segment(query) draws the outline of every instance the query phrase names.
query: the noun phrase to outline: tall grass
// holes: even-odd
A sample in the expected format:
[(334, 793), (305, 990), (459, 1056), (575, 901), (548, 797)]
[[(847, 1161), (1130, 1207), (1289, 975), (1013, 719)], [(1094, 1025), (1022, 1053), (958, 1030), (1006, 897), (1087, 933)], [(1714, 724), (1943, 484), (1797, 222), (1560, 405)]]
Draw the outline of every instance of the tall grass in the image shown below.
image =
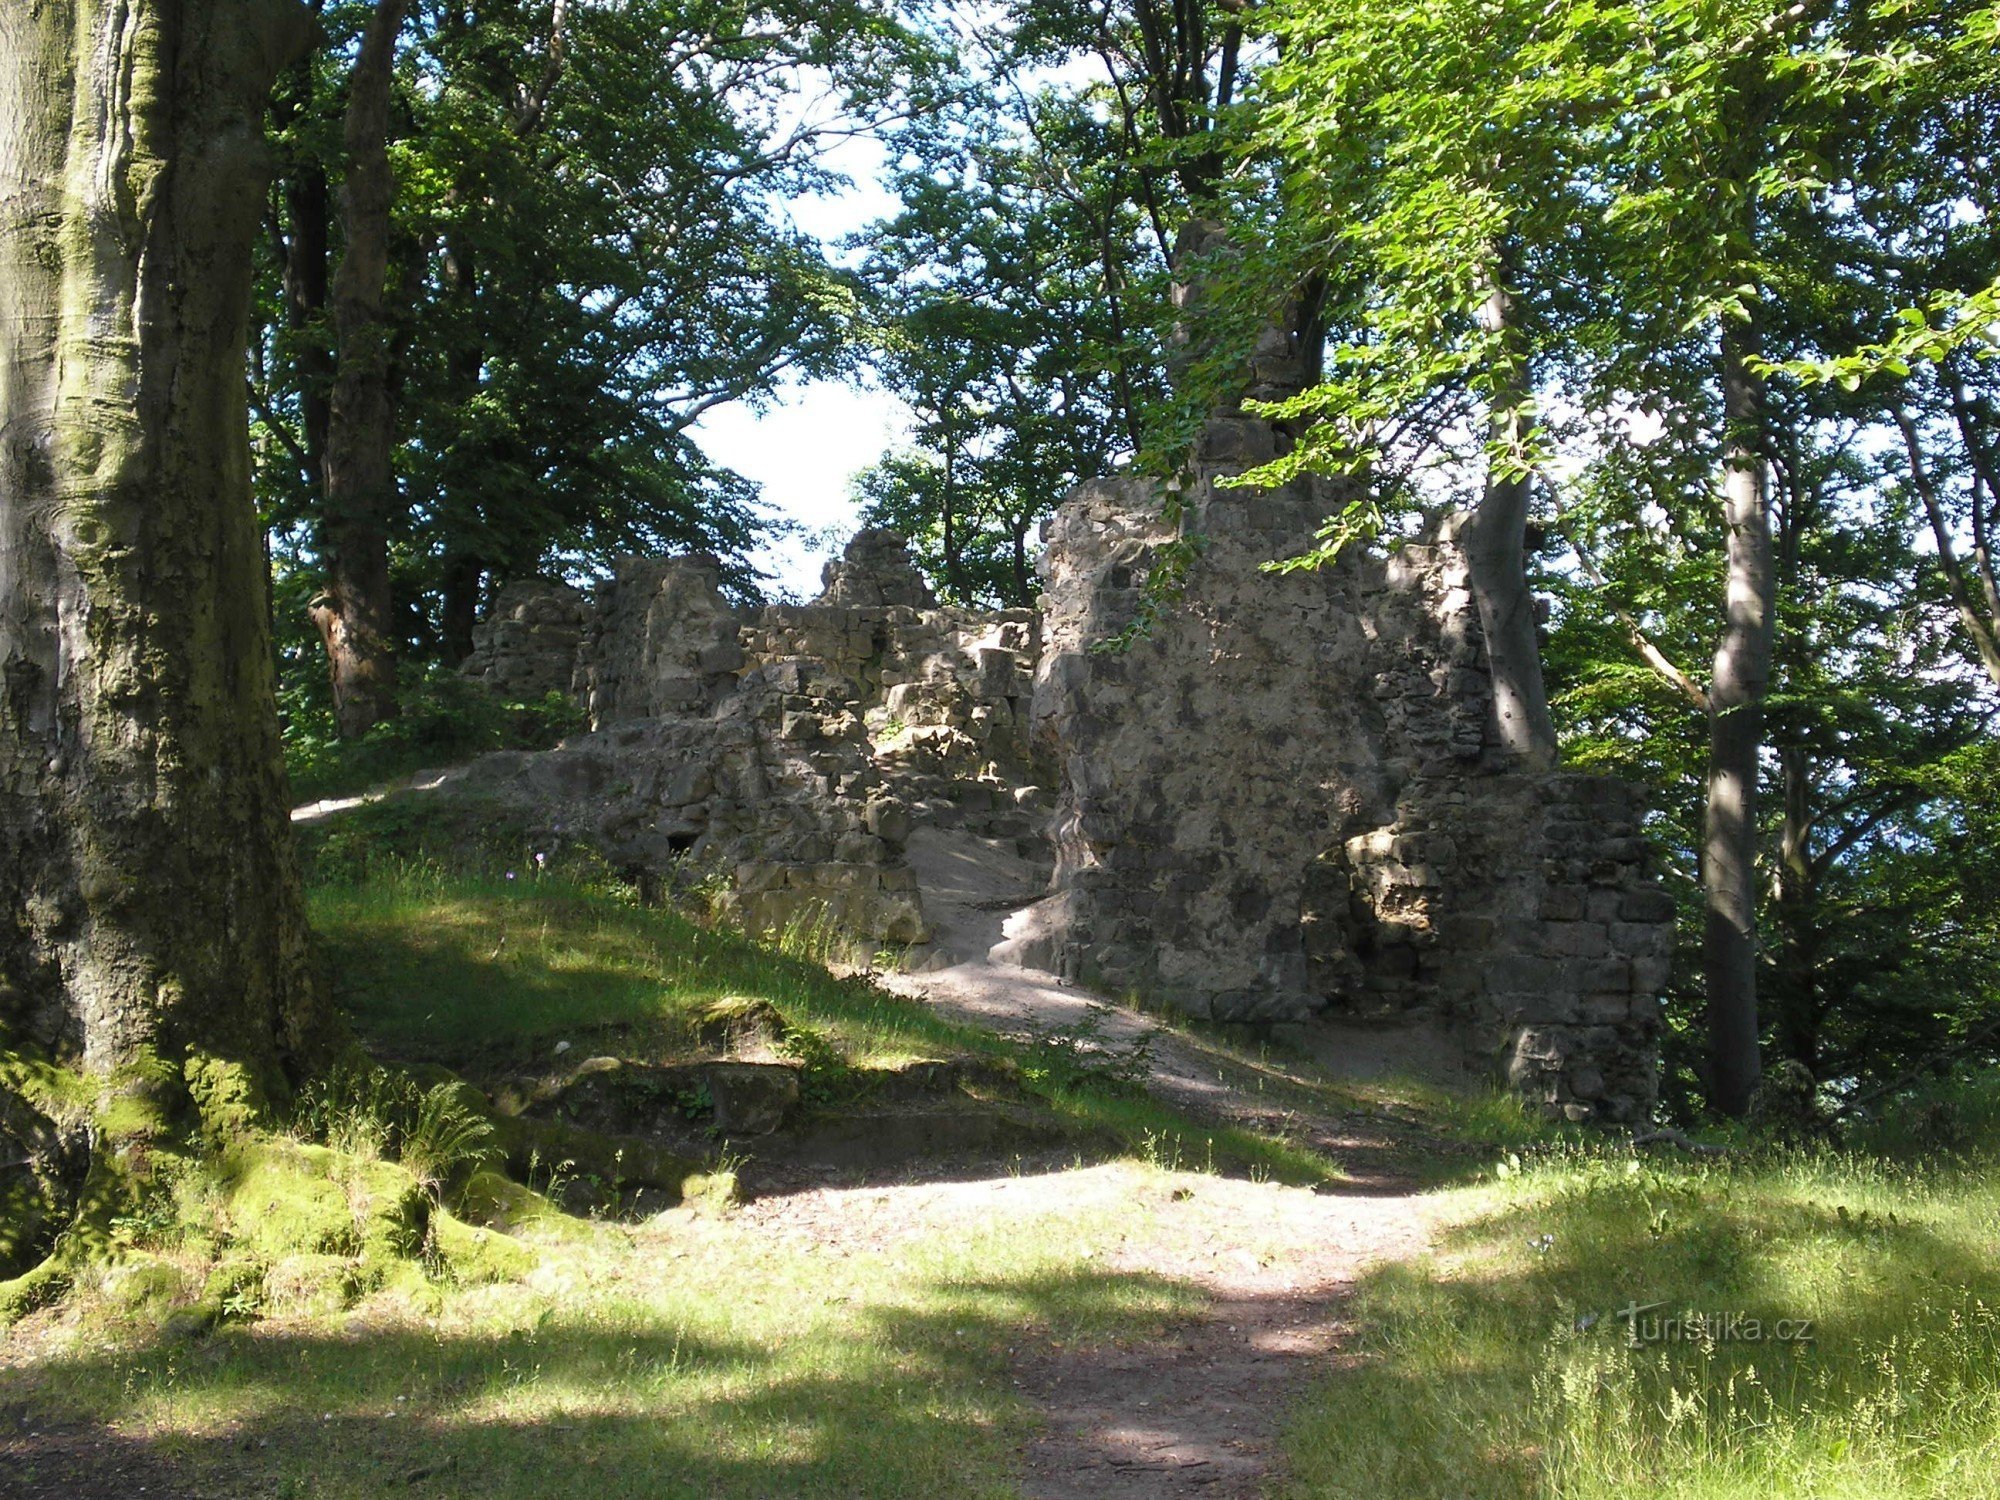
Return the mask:
[(1570, 1150), (1458, 1195), (1459, 1224), (1431, 1262), (1379, 1271), (1360, 1292), (1366, 1359), (1314, 1393), (1293, 1429), (1296, 1496), (1561, 1497), (1661, 1496), (1972, 1497), (2000, 1494), (2000, 1186), (1984, 1163), (1914, 1165), (1839, 1153), (1770, 1154), (1733, 1162), (1644, 1161)]

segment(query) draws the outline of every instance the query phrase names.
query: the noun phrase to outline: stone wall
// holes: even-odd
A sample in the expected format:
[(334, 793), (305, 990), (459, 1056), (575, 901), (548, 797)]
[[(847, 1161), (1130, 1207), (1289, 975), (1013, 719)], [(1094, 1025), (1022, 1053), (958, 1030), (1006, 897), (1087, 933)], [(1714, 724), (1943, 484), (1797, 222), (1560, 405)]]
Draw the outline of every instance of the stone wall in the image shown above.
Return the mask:
[(1101, 989), (1138, 992), (1203, 1018), (1274, 1025), (1437, 1023), (1472, 1062), (1571, 1118), (1639, 1119), (1652, 1102), (1658, 1000), (1672, 938), (1672, 906), (1649, 880), (1634, 790), (1598, 777), (1525, 773), (1505, 763), (1490, 735), (1491, 699), (1478, 621), (1452, 528), (1381, 554), (1355, 547), (1320, 571), (1271, 574), (1264, 564), (1302, 551), (1346, 496), (1317, 480), (1255, 493), (1214, 483), (1278, 452), (1285, 434), (1258, 419), (1228, 413), (1210, 421), (1181, 516), (1200, 551), (1156, 620), (1127, 642), (1163, 548), (1176, 536), (1151, 485), (1127, 479), (1083, 485), (1044, 531), (1044, 640), (1033, 707), (1035, 746), (1060, 767), (1054, 890), (1028, 925), (1036, 939), (1017, 954)]
[[(813, 604), (741, 609), (724, 598), (713, 558), (624, 559), (591, 598), (556, 583), (510, 585), (466, 672), (501, 689), (558, 678), (588, 708), (591, 730), (546, 753), (485, 756), (463, 778), (466, 790), (504, 796), (534, 811), (551, 831), (587, 839), (644, 882), (676, 881), (709, 889), (724, 912), (754, 930), (818, 927), (835, 943), (911, 945), (930, 935), (903, 846), (919, 823), (961, 825), (1031, 847), (1049, 799), (1036, 800), (1025, 737), (1037, 635), (1033, 611), (982, 612), (937, 608), (893, 533), (864, 531), (827, 570), (827, 595)], [(559, 673), (560, 638), (529, 623), (561, 621), (568, 648)]]

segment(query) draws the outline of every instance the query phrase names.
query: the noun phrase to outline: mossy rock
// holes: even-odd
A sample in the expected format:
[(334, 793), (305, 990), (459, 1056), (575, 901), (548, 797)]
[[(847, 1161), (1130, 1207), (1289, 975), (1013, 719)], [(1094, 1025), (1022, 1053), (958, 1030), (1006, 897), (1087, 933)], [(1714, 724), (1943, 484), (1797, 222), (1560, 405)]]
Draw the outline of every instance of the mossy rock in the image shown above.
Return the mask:
[(588, 1239), (590, 1228), (562, 1210), (542, 1194), (490, 1170), (474, 1174), (460, 1193), (456, 1202), (456, 1216), (470, 1225), (512, 1235), (527, 1233), (557, 1239)]
[(226, 1210), (235, 1239), (253, 1253), (273, 1262), (297, 1255), (363, 1256), (376, 1263), (415, 1257), (425, 1242), (430, 1202), (409, 1172), (386, 1162), (362, 1162), (327, 1148), (277, 1140), (240, 1143), (225, 1156)]
[(551, 1120), (504, 1117), (496, 1122), (499, 1142), (515, 1177), (560, 1176), (584, 1181), (614, 1196), (636, 1189), (650, 1190), (664, 1208), (679, 1199), (684, 1181), (703, 1170), (700, 1162), (637, 1137), (601, 1134)]
[(360, 1164), (349, 1176), (348, 1189), (358, 1228), (360, 1254), (373, 1261), (408, 1260), (418, 1257), (424, 1248), (432, 1204), (428, 1195), (408, 1170), (385, 1161)]
[(358, 1258), (328, 1254), (307, 1253), (288, 1256), (272, 1264), (263, 1279), (264, 1308), (269, 1313), (307, 1317), (335, 1316), (350, 1306), (366, 1288), (368, 1278)]
[(268, 1266), (256, 1257), (237, 1255), (223, 1258), (210, 1266), (201, 1295), (201, 1302), (213, 1308), (218, 1318), (250, 1315), (262, 1307), (265, 1299), (265, 1284)]
[(359, 1235), (347, 1191), (333, 1176), (339, 1154), (327, 1148), (282, 1141), (269, 1140), (239, 1144), (225, 1157), (226, 1211), (236, 1240), (272, 1261), (303, 1254), (348, 1255), (359, 1251)]
[(107, 1303), (122, 1316), (151, 1325), (163, 1324), (174, 1308), (197, 1300), (195, 1274), (182, 1267), (149, 1254), (133, 1253), (104, 1271), (103, 1290)]
[(791, 1025), (774, 1004), (762, 998), (730, 995), (705, 1003), (688, 1016), (685, 1025), (694, 1043), (708, 1053), (728, 1057), (744, 1051), (775, 1049), (790, 1035)]
[(514, 1237), (500, 1231), (468, 1224), (448, 1213), (438, 1212), (432, 1216), (431, 1231), (435, 1252), (446, 1274), (462, 1285), (494, 1284), (519, 1280), (534, 1270), (539, 1261), (533, 1249)]

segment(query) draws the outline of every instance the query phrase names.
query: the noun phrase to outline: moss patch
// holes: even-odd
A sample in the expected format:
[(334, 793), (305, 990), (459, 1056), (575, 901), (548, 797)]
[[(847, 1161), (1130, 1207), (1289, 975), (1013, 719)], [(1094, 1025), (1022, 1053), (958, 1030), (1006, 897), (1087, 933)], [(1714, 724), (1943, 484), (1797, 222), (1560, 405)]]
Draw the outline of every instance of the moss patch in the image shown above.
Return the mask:
[(497, 1230), (470, 1225), (442, 1211), (432, 1217), (432, 1233), (436, 1254), (447, 1276), (462, 1285), (485, 1285), (516, 1281), (527, 1275), (537, 1264), (536, 1252), (516, 1238)]
[(205, 1134), (212, 1140), (224, 1143), (249, 1137), (269, 1119), (269, 1103), (266, 1093), (253, 1071), (241, 1063), (203, 1053), (190, 1054), (183, 1067), (184, 1080)]

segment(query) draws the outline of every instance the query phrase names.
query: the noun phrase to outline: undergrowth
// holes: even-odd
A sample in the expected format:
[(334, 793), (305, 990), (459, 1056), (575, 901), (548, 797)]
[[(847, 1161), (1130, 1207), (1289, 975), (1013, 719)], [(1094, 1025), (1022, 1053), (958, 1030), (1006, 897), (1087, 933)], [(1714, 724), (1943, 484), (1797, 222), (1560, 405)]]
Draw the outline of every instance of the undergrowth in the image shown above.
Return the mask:
[(404, 1073), (349, 1059), (337, 1064), (303, 1088), (294, 1110), (293, 1127), (302, 1136), (350, 1156), (397, 1161), (434, 1198), (440, 1198), (448, 1186), (461, 1182), (498, 1155), (494, 1125), (464, 1102), (455, 1088), (443, 1083), (426, 1086)]
[(399, 684), (399, 713), (352, 740), (338, 737), (323, 672), (298, 675), (286, 682), (280, 695), (283, 742), (294, 799), (302, 803), (350, 795), (426, 768), (450, 765), (489, 751), (545, 749), (584, 725), (584, 715), (569, 696), (555, 691), (533, 701), (505, 701), (484, 685), (439, 667)]

